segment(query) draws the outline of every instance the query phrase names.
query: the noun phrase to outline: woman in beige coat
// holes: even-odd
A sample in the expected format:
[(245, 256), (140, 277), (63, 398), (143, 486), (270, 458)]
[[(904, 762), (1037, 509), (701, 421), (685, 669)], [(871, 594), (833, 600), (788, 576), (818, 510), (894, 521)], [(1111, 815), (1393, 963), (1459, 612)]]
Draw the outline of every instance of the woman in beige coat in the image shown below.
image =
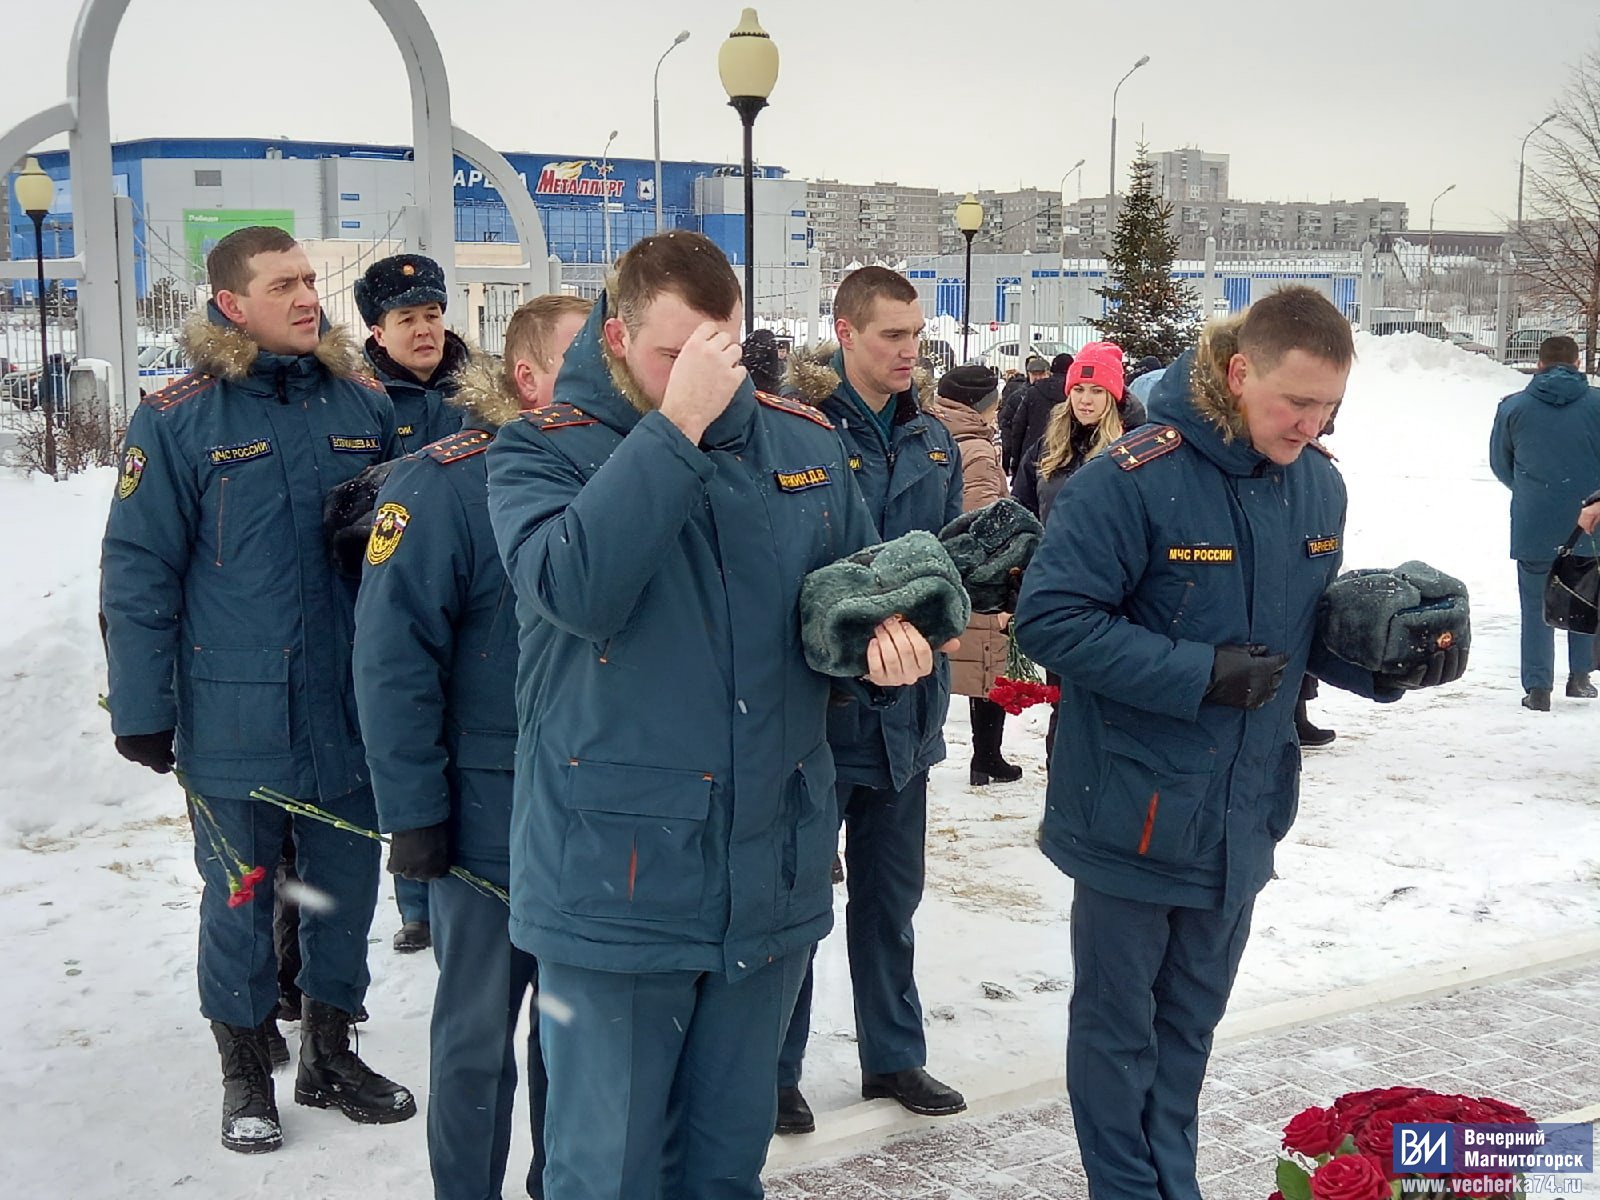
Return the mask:
[[(963, 365), (943, 374), (928, 410), (948, 428), (960, 449), (964, 478), (964, 509), (971, 512), (1009, 494), (995, 437), (999, 380), (989, 368)], [(975, 614), (960, 641), (960, 649), (950, 656), (952, 693), (970, 697), (973, 753), (969, 781), (975, 786), (1020, 779), (1022, 768), (1006, 763), (1000, 752), (1006, 711), (984, 697), (1006, 666), (1008, 638), (1005, 627), (1009, 614)]]

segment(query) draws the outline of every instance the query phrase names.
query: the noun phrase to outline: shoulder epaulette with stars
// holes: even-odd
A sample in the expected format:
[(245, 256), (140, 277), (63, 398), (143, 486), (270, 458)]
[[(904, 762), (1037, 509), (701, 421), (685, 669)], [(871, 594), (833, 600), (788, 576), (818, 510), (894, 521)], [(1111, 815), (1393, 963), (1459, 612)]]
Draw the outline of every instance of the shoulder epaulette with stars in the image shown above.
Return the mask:
[(834, 428), (830, 420), (816, 408), (803, 402), (789, 399), (757, 390), (756, 397), (759, 403), (766, 407), (804, 418), (828, 429)]
[(165, 411), (186, 401), (215, 385), (218, 381), (214, 375), (196, 372), (185, 376), (164, 388), (143, 398), (142, 403), (160, 411)]
[(527, 411), (522, 414), (522, 419), (542, 430), (547, 431), (563, 428), (596, 424), (598, 420), (576, 407), (562, 402), (554, 402), (540, 408)]
[(440, 439), (422, 448), (420, 453), (442, 464), (447, 464), (465, 459), (484, 452), (492, 441), (494, 436), (489, 432), (479, 429), (466, 429)]
[(1177, 449), (1183, 442), (1181, 433), (1174, 427), (1163, 425), (1145, 425), (1111, 446), (1108, 452), (1123, 471), (1131, 471)]
[(351, 381), (370, 390), (387, 395), (384, 385), (378, 379), (363, 372), (355, 372), (348, 376)]

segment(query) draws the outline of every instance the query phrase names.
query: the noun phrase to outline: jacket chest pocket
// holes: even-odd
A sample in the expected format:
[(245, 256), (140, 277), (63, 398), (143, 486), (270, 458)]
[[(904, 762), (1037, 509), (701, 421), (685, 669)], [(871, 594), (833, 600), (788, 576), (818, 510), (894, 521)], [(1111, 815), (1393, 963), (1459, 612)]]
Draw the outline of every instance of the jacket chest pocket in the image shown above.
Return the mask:
[(237, 560), (242, 542), (249, 539), (274, 510), (267, 500), (281, 489), (281, 478), (270, 440), (264, 438), (244, 445), (211, 449), (212, 456), (230, 454), (235, 457), (216, 460), (204, 482), (197, 542), (198, 558), (216, 567), (225, 567)]
[(281, 649), (213, 648), (196, 647), (190, 669), (191, 699), (188, 738), (195, 752), (204, 756), (271, 757), (289, 753), (292, 743), (289, 704), (289, 659)]
[(710, 775), (690, 771), (573, 760), (569, 765), (566, 792), (567, 818), (557, 893), (560, 910), (574, 915), (623, 918), (638, 921), (684, 921), (699, 916), (706, 886), (706, 868), (703, 841), (713, 783)]

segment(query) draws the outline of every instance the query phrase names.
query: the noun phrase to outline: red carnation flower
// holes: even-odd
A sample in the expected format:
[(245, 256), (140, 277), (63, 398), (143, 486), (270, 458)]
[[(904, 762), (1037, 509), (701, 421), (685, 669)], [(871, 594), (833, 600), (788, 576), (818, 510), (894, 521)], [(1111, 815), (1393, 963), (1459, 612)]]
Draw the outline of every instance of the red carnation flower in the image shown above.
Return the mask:
[(1027, 708), (1037, 704), (1056, 704), (1060, 697), (1059, 688), (1042, 684), (1035, 681), (1011, 679), (1000, 675), (987, 694), (987, 699), (1003, 708), (1009, 714), (1018, 715)]

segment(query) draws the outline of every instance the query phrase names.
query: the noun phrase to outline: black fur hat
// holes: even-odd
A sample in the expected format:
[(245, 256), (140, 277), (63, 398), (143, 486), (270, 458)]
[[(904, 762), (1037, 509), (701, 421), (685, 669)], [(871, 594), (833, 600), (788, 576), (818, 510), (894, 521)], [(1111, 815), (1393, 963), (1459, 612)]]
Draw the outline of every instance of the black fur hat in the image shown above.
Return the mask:
[(378, 324), (385, 313), (397, 308), (433, 303), (447, 308), (448, 297), (443, 271), (437, 262), (425, 256), (413, 254), (400, 254), (374, 262), (354, 286), (354, 298), (363, 322), (369, 327)]

